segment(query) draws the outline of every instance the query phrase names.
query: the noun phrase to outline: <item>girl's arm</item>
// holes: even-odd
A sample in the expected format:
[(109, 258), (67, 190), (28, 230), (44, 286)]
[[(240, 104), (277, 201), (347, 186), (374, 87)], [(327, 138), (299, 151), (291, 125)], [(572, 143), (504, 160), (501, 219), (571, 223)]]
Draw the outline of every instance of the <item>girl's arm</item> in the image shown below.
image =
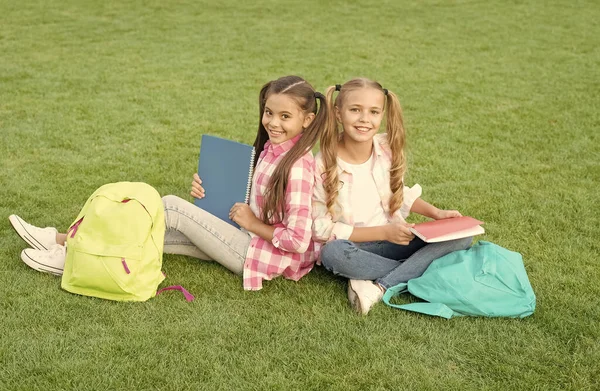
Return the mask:
[(383, 241), (387, 241), (402, 245), (406, 245), (414, 238), (414, 234), (408, 229), (414, 226), (414, 224), (396, 222), (381, 226), (371, 227), (354, 227), (349, 240), (355, 242)]
[(248, 231), (253, 233), (268, 241), (272, 241), (275, 228), (273, 226), (266, 224), (256, 217), (248, 205), (244, 203), (237, 203), (230, 209), (229, 218)]
[(297, 253), (302, 253), (306, 252), (311, 242), (313, 221), (311, 215), (312, 202), (311, 202), (314, 186), (314, 159), (310, 151), (293, 164), (290, 170), (285, 196), (285, 214), (282, 222), (283, 227), (274, 227), (272, 243), (275, 247), (285, 251)]
[[(394, 223), (382, 226), (372, 227), (355, 227), (340, 221), (334, 222), (331, 214), (328, 210), (326, 204), (326, 193), (323, 184), (323, 178), (324, 168), (321, 160), (318, 155), (316, 160), (315, 171), (315, 186), (312, 199), (313, 233), (313, 237), (316, 241), (323, 242), (339, 239), (345, 239), (357, 242), (380, 241), (388, 241), (405, 245), (415, 236), (407, 229), (415, 224)], [(420, 196), (420, 186), (417, 190)]]
[(433, 219), (438, 219), (437, 217), (440, 210), (436, 207), (420, 198), (417, 198), (412, 205), (410, 211)]
[(322, 173), (322, 168), (317, 160), (315, 179), (315, 186), (312, 199), (313, 231), (313, 238), (317, 241), (322, 242), (326, 242), (337, 239), (345, 239), (357, 242), (382, 241), (388, 241), (405, 245), (415, 236), (407, 229), (415, 224), (394, 223), (382, 226), (372, 227), (356, 227), (340, 222), (334, 222), (326, 206), (326, 193), (323, 186)]
[[(248, 205), (244, 203), (237, 203), (230, 209), (229, 217), (240, 226), (266, 240), (271, 241), (273, 237), (274, 227), (265, 224), (255, 216)], [(202, 181), (196, 172), (193, 177), (191, 193), (192, 197), (200, 199), (205, 196), (205, 189), (201, 186)]]
[(285, 214), (282, 223), (283, 227), (275, 227), (264, 223), (253, 214), (248, 205), (241, 203), (235, 204), (230, 213), (231, 218), (242, 227), (268, 241), (275, 247), (287, 252), (303, 253), (307, 250), (311, 241), (311, 228), (312, 224), (311, 211), (311, 200), (314, 184), (314, 162), (311, 155), (304, 155), (291, 167), (285, 197)]
[(436, 220), (454, 217), (458, 217), (462, 216), (461, 213), (456, 210), (442, 210), (425, 201), (418, 197), (414, 202), (411, 208), (411, 212), (413, 212)]
[(205, 191), (203, 187), (201, 185), (202, 181), (197, 173), (194, 173), (193, 175), (192, 188), (190, 193), (192, 197), (200, 199), (204, 197), (205, 195)]

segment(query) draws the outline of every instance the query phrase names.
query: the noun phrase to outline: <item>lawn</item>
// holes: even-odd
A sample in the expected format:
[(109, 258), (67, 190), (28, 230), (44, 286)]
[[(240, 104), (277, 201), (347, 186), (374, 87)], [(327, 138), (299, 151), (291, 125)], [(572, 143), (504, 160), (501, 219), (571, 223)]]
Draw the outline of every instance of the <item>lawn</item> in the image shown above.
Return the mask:
[[(600, 270), (598, 266), (600, 227), (600, 4), (596, 1), (431, 1), (198, 1), (0, 1), (0, 390), (397, 390), (600, 390)], [(257, 131), (257, 92), (266, 81), (288, 74), (302, 75), (320, 90), (360, 75), (375, 79), (400, 96), (409, 133), (409, 171), (406, 183), (423, 185), (423, 198), (443, 208), (454, 208), (485, 221), (485, 239), (521, 253), (538, 300), (535, 315), (525, 319), (460, 318), (447, 320), (395, 310), (380, 303), (366, 318), (353, 314), (346, 301), (346, 282), (317, 268), (298, 283), (281, 279), (267, 282), (261, 292), (244, 292), (239, 279), (217, 264), (180, 256), (165, 256), (166, 283), (184, 286), (197, 297), (191, 304), (175, 293), (166, 293), (145, 303), (120, 303), (73, 295), (61, 290), (59, 278), (30, 270), (18, 257), (25, 244), (13, 232), (6, 217), (13, 212), (36, 224), (66, 230), (89, 195), (102, 184), (123, 180), (148, 182), (165, 194), (187, 197), (196, 166), (201, 133), (209, 133), (251, 144)]]

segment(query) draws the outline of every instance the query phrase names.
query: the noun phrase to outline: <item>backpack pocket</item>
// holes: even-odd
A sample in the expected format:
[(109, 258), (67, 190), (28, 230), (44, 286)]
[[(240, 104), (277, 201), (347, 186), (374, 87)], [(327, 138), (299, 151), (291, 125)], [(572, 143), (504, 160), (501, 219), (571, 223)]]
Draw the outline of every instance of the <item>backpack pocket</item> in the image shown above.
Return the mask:
[(78, 292), (73, 292), (97, 297), (110, 298), (117, 300), (124, 300), (131, 299), (136, 294), (136, 283), (140, 265), (140, 260), (132, 258), (126, 258), (118, 256), (92, 254), (75, 249), (69, 249), (71, 260), (70, 264), (72, 269), (68, 283), (71, 287), (81, 290)]

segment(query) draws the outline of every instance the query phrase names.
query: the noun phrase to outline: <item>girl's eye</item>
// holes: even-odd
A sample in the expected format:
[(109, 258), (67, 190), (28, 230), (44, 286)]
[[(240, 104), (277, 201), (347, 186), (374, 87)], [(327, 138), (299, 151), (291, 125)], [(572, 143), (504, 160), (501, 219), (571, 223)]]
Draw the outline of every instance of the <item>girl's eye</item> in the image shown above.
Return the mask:
[(358, 108), (351, 108), (350, 111), (353, 112), (358, 112), (359, 111)]
[(272, 115), (271, 111), (269, 110), (265, 110), (265, 114), (270, 116), (271, 115)]
[(376, 110), (372, 110), (371, 113), (374, 115), (378, 115), (379, 113), (380, 112)]
[(285, 114), (283, 114), (282, 117), (284, 119), (288, 119), (289, 117), (289, 115)]

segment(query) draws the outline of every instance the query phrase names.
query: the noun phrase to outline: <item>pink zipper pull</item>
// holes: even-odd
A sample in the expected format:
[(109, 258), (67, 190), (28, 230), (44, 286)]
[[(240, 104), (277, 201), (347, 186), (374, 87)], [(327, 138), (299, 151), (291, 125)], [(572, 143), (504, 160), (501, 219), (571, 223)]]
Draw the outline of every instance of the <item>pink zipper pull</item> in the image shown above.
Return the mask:
[(126, 274), (130, 274), (130, 271), (125, 260), (125, 258), (121, 258), (122, 262), (122, 264), (126, 273)]
[(71, 233), (70, 237), (73, 238), (77, 231), (79, 226), (81, 223), (84, 217), (83, 217), (80, 219), (74, 224), (70, 227), (67, 233), (67, 234)]

